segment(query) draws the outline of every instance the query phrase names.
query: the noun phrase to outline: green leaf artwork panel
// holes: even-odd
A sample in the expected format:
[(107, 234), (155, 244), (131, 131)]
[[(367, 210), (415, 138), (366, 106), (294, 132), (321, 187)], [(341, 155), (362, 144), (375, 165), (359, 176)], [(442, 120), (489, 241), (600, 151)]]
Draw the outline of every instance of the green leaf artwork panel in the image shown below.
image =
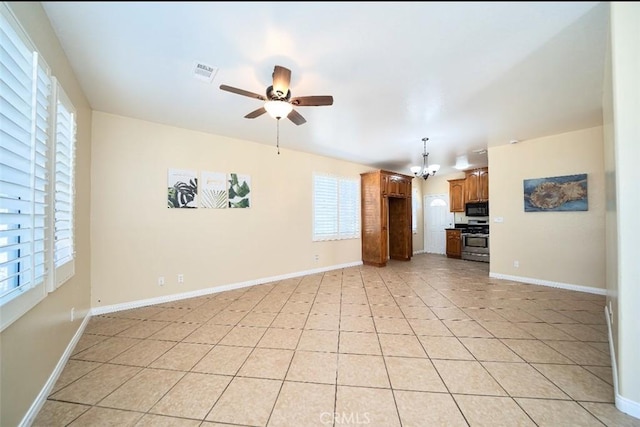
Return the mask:
[(243, 175), (235, 173), (230, 173), (228, 180), (228, 206), (231, 208), (249, 208), (251, 203), (250, 202), (251, 194), (250, 179), (250, 175)]
[(173, 169), (169, 169), (168, 176), (167, 203), (167, 208), (197, 208), (198, 180), (195, 172)]

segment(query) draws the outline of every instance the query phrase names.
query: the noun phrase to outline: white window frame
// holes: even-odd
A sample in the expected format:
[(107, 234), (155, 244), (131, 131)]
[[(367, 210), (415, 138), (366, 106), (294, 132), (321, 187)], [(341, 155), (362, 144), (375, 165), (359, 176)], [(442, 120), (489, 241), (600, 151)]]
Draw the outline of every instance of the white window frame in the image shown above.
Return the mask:
[[(73, 275), (75, 270), (74, 233), (76, 116), (75, 108), (50, 72), (49, 68), (8, 6), (3, 1), (0, 5), (0, 34), (2, 38), (1, 66), (3, 70), (1, 83), (3, 87), (0, 115), (2, 122), (0, 133), (4, 161), (0, 161), (0, 181), (7, 192), (0, 191), (0, 268), (7, 267), (6, 272), (16, 274), (15, 287), (0, 288), (0, 332), (27, 312)], [(65, 232), (70, 239), (71, 256), (56, 264), (55, 225), (55, 205), (60, 206), (60, 200), (56, 201), (56, 173), (63, 171), (66, 175), (67, 186), (63, 192), (67, 200), (70, 217)], [(67, 128), (58, 122), (57, 104), (68, 122)], [(66, 146), (67, 159), (61, 153), (56, 167), (56, 151)], [(28, 171), (22, 179), (21, 185), (19, 175), (16, 171)], [(64, 134), (58, 135), (56, 129)], [(11, 272), (11, 266), (17, 267)]]
[(343, 177), (330, 174), (315, 172), (313, 176), (313, 198), (312, 241), (322, 241), (352, 239), (360, 238), (361, 233), (360, 220), (360, 183), (358, 178)]

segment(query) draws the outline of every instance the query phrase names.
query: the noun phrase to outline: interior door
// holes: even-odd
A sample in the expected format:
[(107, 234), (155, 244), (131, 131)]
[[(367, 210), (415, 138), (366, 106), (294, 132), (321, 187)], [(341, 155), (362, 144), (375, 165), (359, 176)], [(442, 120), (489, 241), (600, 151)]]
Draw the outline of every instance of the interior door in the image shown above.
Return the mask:
[(424, 241), (425, 252), (429, 253), (446, 254), (446, 237), (445, 228), (449, 228), (454, 226), (454, 214), (449, 211), (449, 198), (447, 194), (438, 194), (436, 195), (426, 195), (424, 198), (424, 228), (425, 232), (424, 235), (425, 243)]

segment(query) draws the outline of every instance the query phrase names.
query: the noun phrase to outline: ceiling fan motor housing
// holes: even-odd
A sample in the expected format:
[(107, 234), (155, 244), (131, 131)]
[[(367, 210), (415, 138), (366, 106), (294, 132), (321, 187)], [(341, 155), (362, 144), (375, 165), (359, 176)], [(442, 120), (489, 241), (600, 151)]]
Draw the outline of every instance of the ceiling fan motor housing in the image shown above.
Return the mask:
[(274, 89), (272, 85), (267, 88), (266, 93), (267, 99), (272, 100), (289, 101), (291, 98), (291, 92), (288, 88), (287, 90), (286, 96), (280, 91), (274, 91)]

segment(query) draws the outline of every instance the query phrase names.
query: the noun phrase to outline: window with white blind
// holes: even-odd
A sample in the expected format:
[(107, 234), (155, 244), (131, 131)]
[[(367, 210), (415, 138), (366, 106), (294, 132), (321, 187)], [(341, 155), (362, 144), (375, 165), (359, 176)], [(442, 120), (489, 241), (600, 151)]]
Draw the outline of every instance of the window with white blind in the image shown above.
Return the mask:
[(56, 288), (67, 280), (74, 274), (74, 184), (75, 143), (76, 129), (75, 110), (60, 86), (56, 85), (55, 155), (54, 170), (52, 174), (55, 178), (54, 183), (54, 213), (53, 217), (54, 225), (53, 261), (55, 269), (55, 284)]
[(418, 193), (417, 188), (414, 187), (412, 190), (412, 230), (413, 234), (417, 234), (417, 218), (419, 203), (419, 197)]
[[(55, 267), (68, 265), (68, 254), (73, 255), (73, 155), (75, 144), (75, 110), (61, 90), (57, 91), (49, 69), (5, 3), (0, 3), (0, 254), (0, 331), (5, 328), (45, 297), (47, 290), (53, 290)], [(60, 215), (52, 213), (54, 206), (62, 211)], [(61, 245), (51, 243), (60, 236)], [(53, 224), (60, 227), (60, 233), (54, 231)]]
[(1, 68), (0, 79), (2, 92), (0, 108), (0, 270), (0, 303), (2, 311), (1, 328), (14, 320), (44, 297), (46, 274), (46, 242), (48, 171), (49, 108), (51, 85), (48, 69), (26, 38), (4, 4), (0, 19), (0, 64)]
[(340, 177), (324, 174), (314, 174), (313, 201), (313, 240), (316, 241), (358, 238), (360, 234), (360, 206), (359, 183), (358, 179)]

